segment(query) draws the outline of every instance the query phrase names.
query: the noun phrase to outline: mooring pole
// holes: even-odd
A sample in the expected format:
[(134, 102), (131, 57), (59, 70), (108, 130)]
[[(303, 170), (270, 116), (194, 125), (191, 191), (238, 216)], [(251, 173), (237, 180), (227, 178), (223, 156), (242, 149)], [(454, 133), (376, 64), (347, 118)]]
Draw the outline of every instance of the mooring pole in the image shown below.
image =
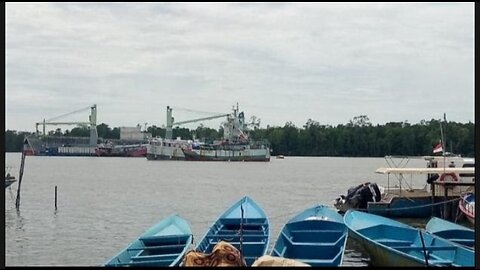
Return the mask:
[(20, 196), (21, 186), (23, 175), (25, 160), (25, 144), (27, 144), (28, 143), (25, 137), (24, 139), (24, 144), (22, 150), (21, 163), (19, 175), (18, 190), (17, 189), (16, 207), (18, 212), (20, 205)]
[(57, 186), (55, 186), (55, 210), (57, 210)]
[(443, 218), (447, 220), (450, 220), (449, 212), (450, 208), (450, 206), (448, 202), (447, 203), (448, 195), (448, 189), (446, 185), (446, 184), (443, 185), (444, 189), (444, 216)]

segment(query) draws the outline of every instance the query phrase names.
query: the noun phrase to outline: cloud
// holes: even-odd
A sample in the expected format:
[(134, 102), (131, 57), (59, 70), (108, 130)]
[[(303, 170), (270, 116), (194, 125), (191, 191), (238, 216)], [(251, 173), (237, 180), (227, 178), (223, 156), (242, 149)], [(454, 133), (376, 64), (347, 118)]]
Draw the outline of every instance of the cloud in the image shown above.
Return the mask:
[(282, 125), (289, 120), (300, 127), (310, 118), (325, 124), (342, 124), (359, 115), (368, 115), (373, 123), (408, 120), (411, 124), (447, 113), (452, 121), (473, 122), (473, 24), (474, 20), (473, 3), (205, 3), (7, 3), (6, 15), (6, 115), (6, 129), (32, 130), (35, 122), (44, 117), (58, 115), (98, 103), (99, 120), (113, 126), (127, 126), (145, 122), (158, 125), (165, 124), (166, 105), (216, 112), (228, 112), (237, 101), (248, 117), (253, 114), (262, 119), (262, 125)]

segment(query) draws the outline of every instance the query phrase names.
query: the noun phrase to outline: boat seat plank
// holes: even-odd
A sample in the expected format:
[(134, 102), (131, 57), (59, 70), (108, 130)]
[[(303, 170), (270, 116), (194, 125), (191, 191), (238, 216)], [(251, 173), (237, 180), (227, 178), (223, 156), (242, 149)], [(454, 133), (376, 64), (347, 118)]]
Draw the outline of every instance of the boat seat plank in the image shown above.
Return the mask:
[[(240, 237), (241, 235), (239, 234), (208, 234), (207, 237), (225, 237), (229, 238), (236, 237)], [(246, 233), (242, 234), (243, 237), (266, 237), (266, 235), (254, 234), (244, 234)]]
[(162, 258), (166, 260), (167, 260), (166, 257), (172, 257), (168, 259), (179, 257), (180, 253), (176, 253), (174, 254), (169, 254), (151, 255), (138, 255), (131, 258), (133, 262), (134, 261), (149, 260), (155, 259), (154, 260), (160, 259), (161, 260)]
[(449, 238), (451, 239), (447, 239), (453, 242), (471, 243), (475, 242), (474, 241), (473, 239), (467, 239), (457, 238), (459, 239), (455, 238)]
[(190, 236), (188, 235), (154, 235), (152, 236), (144, 236), (139, 238), (139, 240), (146, 241), (156, 240), (165, 239), (171, 239), (186, 238)]
[(343, 236), (338, 238), (333, 241), (329, 242), (312, 242), (294, 241), (293, 242), (292, 237), (287, 236), (287, 235), (283, 230), (281, 233), (288, 242), (293, 246), (335, 246), (338, 242), (344, 238)]
[(335, 233), (343, 233), (343, 231), (339, 230), (309, 230), (305, 229), (307, 230), (291, 230), (292, 233), (307, 233), (318, 232)]
[(408, 246), (414, 243), (412, 241), (404, 240), (385, 239), (377, 239), (373, 241), (375, 241), (381, 244), (389, 246), (393, 245)]
[(145, 250), (152, 250), (159, 249), (172, 248), (185, 247), (185, 245), (181, 244), (177, 245), (170, 245), (154, 246), (150, 246), (135, 248), (129, 248), (126, 250), (130, 251)]
[(159, 260), (141, 261), (133, 261), (126, 263), (117, 263), (111, 265), (113, 266), (156, 266), (167, 263), (170, 264), (175, 259), (167, 259), (163, 260)]
[(448, 266), (453, 264), (453, 261), (449, 260), (437, 259), (428, 259), (428, 263), (430, 264), (437, 265), (446, 265)]
[(336, 242), (327, 242), (329, 243), (321, 242), (293, 242), (291, 243), (295, 246), (313, 246), (331, 246), (333, 247)]
[(331, 264), (333, 261), (333, 259), (306, 259), (299, 258), (295, 259), (303, 262), (304, 262), (308, 264), (314, 263), (323, 264)]
[[(245, 245), (264, 245), (265, 243), (265, 241), (248, 241), (250, 242), (243, 241), (242, 244)], [(213, 239), (210, 239), (209, 243), (213, 245), (217, 244), (221, 241), (213, 241)], [(240, 242), (238, 241), (233, 241), (235, 242), (226, 241), (229, 243), (233, 245), (238, 244), (239, 246)]]
[[(229, 233), (232, 234), (239, 234), (240, 230), (240, 229), (235, 230), (231, 230), (222, 229), (218, 230), (215, 230), (215, 232)], [(247, 233), (265, 233), (265, 230), (249, 230), (243, 229), (241, 230), (244, 234)]]
[[(426, 251), (441, 250), (454, 250), (458, 248), (454, 246), (427, 246), (425, 247)], [(394, 247), (394, 249), (403, 250), (423, 250), (423, 247), (419, 246), (397, 246), (399, 247)]]
[[(244, 223), (243, 222), (242, 227), (263, 227), (267, 226), (267, 223)], [(222, 224), (223, 226), (224, 227), (235, 226), (239, 228), (240, 228), (240, 224), (231, 224), (226, 223)]]

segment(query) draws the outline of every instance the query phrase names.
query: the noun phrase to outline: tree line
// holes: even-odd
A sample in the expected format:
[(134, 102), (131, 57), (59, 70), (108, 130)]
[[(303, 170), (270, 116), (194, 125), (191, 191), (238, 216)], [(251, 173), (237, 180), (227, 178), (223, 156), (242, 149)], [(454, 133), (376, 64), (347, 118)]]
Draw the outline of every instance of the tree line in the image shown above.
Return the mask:
[[(431, 155), (434, 146), (440, 142), (443, 132), (445, 139), (446, 151), (465, 156), (474, 156), (474, 123), (443, 122), (433, 119), (429, 121), (423, 120), (416, 124), (411, 124), (407, 122), (390, 122), (383, 125), (372, 125), (366, 115), (355, 117), (347, 123), (334, 126), (321, 124), (314, 120), (310, 119), (301, 127), (297, 127), (291, 122), (286, 122), (284, 126), (277, 126), (262, 128), (257, 127), (249, 131), (250, 138), (256, 140), (267, 140), (272, 148), (272, 155), (301, 156), (330, 156), (353, 157), (382, 157), (386, 155), (399, 155), (414, 156)], [(196, 138), (208, 142), (222, 138), (224, 132), (221, 128), (217, 130), (200, 125), (195, 129), (191, 129), (177, 127), (173, 129), (173, 138), (191, 139)], [(8, 130), (5, 133), (5, 152), (17, 152), (21, 151), (24, 137), (33, 133)], [(120, 127), (110, 128), (107, 124), (103, 123), (96, 127), (100, 139), (120, 139)], [(71, 130), (67, 130), (63, 132), (59, 129), (50, 132), (49, 135), (79, 137), (88, 137), (90, 133), (88, 127), (76, 127)], [(165, 137), (165, 128), (153, 125), (147, 128), (147, 132), (151, 133), (153, 137)]]

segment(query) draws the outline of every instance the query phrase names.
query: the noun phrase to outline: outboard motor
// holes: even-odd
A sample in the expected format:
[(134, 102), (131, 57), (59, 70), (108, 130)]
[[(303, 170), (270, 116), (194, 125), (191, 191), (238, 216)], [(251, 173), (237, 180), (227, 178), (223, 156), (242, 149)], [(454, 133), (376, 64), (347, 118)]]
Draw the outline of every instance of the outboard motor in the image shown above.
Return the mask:
[(340, 197), (335, 200), (334, 205), (340, 212), (344, 212), (351, 208), (357, 209), (366, 210), (368, 202), (377, 202), (381, 200), (381, 193), (376, 183), (367, 182), (357, 186), (349, 188), (346, 196), (341, 195)]

